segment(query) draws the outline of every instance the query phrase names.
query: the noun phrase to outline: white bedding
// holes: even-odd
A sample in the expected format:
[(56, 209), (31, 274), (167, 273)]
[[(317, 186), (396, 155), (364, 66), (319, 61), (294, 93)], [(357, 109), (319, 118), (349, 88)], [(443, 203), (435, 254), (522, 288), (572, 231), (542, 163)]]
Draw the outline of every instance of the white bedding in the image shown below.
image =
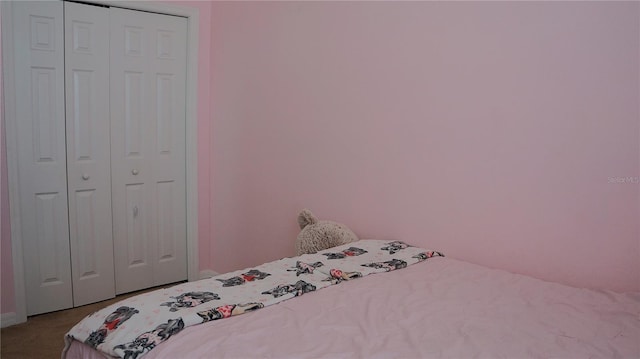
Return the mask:
[[(357, 279), (329, 287), (243, 315), (186, 328), (149, 352), (144, 358), (420, 358), (439, 357), (462, 358), (519, 358), (528, 357), (551, 358), (640, 358), (640, 293), (621, 294), (610, 292), (574, 288), (483, 267), (447, 258), (435, 257), (404, 269)], [(72, 342), (67, 358), (98, 356), (97, 352), (80, 342)]]

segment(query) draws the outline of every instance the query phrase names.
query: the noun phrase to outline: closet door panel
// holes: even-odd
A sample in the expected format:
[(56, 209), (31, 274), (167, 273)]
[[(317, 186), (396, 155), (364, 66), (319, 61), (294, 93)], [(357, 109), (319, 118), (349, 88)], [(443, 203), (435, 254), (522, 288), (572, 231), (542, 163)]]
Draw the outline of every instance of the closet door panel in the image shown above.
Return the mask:
[(146, 119), (149, 105), (148, 92), (148, 72), (143, 59), (149, 39), (144, 27), (133, 21), (127, 21), (121, 13), (129, 11), (112, 8), (110, 14), (110, 56), (111, 74), (110, 83), (111, 101), (110, 105), (112, 142), (111, 158), (112, 166), (112, 202), (116, 293), (119, 294), (153, 286), (153, 266), (151, 260), (152, 243), (149, 238), (151, 228), (148, 199), (149, 175), (149, 132), (147, 128)]
[(105, 46), (109, 41), (109, 9), (85, 4), (65, 3), (65, 53), (67, 140), (67, 170), (68, 174), (70, 242), (73, 283), (74, 305), (78, 306), (115, 297), (111, 202), (109, 96), (109, 47)]
[(185, 179), (185, 119), (186, 19), (178, 17), (111, 8), (111, 70), (112, 180), (116, 274), (116, 292), (121, 293), (186, 279), (186, 202)]
[(68, 219), (65, 142), (64, 82), (63, 2), (46, 2), (14, 2), (12, 7), (14, 23), (14, 69), (16, 76), (16, 98), (19, 198), (27, 306), (27, 316), (72, 307), (72, 289), (68, 233)]
[(154, 64), (154, 98), (153, 117), (155, 133), (154, 151), (157, 222), (156, 227), (158, 242), (156, 262), (156, 283), (166, 283), (186, 279), (186, 225), (185, 156), (186, 60), (186, 38), (187, 24), (186, 19), (172, 16), (164, 16), (164, 20), (153, 28)]

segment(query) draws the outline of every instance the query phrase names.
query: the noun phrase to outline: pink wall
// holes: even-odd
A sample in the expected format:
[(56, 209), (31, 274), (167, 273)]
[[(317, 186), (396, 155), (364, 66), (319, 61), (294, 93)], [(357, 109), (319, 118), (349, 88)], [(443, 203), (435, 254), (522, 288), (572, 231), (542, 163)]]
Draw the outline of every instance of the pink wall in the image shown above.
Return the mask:
[[(347, 223), (360, 237), (393, 238), (444, 251), (452, 257), (572, 285), (623, 290), (640, 290), (639, 167), (640, 4), (596, 2), (216, 2), (212, 4), (212, 209), (212, 261), (214, 269), (223, 272), (294, 254), (297, 211), (307, 206), (319, 216)], [(628, 183), (610, 183), (610, 177), (634, 177)]]
[[(197, 8), (199, 12), (199, 19), (200, 27), (199, 31), (198, 88), (198, 168), (199, 216), (198, 220), (199, 242), (199, 267), (205, 269), (210, 268), (210, 212), (210, 128), (210, 73), (211, 3), (200, 1), (174, 1), (170, 2), (180, 6)], [(7, 313), (15, 311), (13, 271), (11, 256), (10, 220), (6, 176), (6, 156), (4, 140), (0, 144), (0, 153), (2, 173), (0, 204), (2, 209), (0, 216), (1, 224), (0, 242), (1, 246), (1, 274), (0, 313)], [(4, 136), (4, 128), (2, 128), (2, 136)]]

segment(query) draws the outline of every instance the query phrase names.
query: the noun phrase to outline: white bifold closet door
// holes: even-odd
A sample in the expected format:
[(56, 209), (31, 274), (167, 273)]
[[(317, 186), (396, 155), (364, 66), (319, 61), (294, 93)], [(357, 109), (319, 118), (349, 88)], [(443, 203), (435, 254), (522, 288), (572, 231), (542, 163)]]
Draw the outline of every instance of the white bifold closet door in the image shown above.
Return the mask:
[(28, 316), (86, 304), (110, 298), (117, 294), (187, 279), (186, 246), (185, 127), (185, 105), (187, 19), (180, 17), (61, 1), (24, 2), (12, 3), (13, 57), (16, 96), (17, 178), (20, 225)]
[(18, 197), (21, 225), (19, 229), (22, 240), (27, 313), (32, 315), (71, 307), (73, 302), (70, 260), (66, 170), (64, 83), (64, 48), (63, 5), (58, 2), (15, 2), (12, 7), (15, 86), (16, 92), (16, 116)]
[(110, 52), (111, 80), (110, 85), (112, 197), (114, 227), (116, 290), (118, 294), (143, 288), (187, 279), (186, 250), (185, 125), (186, 44), (187, 22), (185, 18), (114, 8), (110, 8)]
[(109, 88), (109, 8), (73, 3), (65, 3), (65, 70), (67, 169), (70, 240), (74, 306), (87, 304), (113, 297), (115, 292), (111, 204)]

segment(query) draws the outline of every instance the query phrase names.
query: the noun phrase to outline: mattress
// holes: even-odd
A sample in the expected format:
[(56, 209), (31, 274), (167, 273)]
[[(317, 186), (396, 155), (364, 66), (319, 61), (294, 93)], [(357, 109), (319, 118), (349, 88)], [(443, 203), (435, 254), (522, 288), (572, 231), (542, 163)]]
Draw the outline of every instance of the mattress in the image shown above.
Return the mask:
[[(449, 258), (434, 257), (403, 269), (351, 280), (242, 315), (186, 328), (149, 352), (144, 358), (431, 358), (439, 357), (458, 358), (587, 358), (592, 357), (615, 358), (640, 358), (640, 293), (616, 293), (608, 291), (575, 288), (480, 266)], [(67, 351), (67, 358), (104, 358), (101, 354), (81, 342), (73, 341)]]

